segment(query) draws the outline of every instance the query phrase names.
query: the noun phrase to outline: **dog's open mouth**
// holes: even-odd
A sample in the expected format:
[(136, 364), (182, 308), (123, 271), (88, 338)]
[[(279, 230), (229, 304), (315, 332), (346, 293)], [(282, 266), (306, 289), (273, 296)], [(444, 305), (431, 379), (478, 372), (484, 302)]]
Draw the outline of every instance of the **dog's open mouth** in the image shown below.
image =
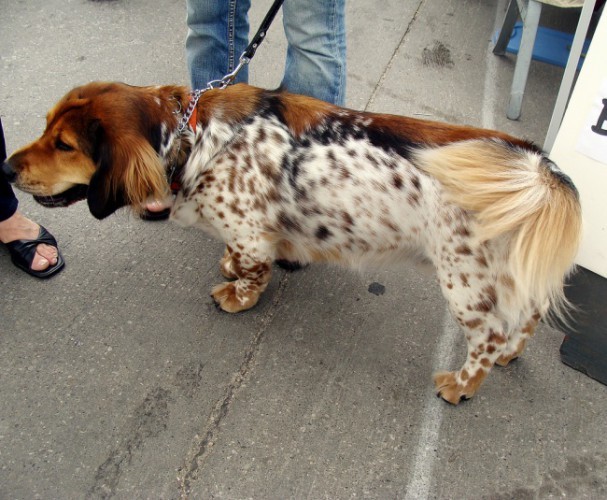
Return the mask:
[(74, 203), (86, 198), (87, 195), (88, 185), (78, 184), (61, 193), (51, 196), (38, 196), (34, 195), (35, 200), (42, 205), (49, 208), (62, 207), (66, 207)]

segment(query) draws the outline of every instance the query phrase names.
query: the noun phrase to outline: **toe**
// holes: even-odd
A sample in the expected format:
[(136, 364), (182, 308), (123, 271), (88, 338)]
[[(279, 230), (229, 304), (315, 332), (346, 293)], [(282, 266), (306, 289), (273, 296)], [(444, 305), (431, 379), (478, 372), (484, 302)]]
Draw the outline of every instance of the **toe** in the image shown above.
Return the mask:
[(48, 267), (56, 264), (58, 259), (58, 255), (57, 250), (55, 247), (44, 244), (39, 244), (36, 249), (36, 253), (32, 262), (31, 269), (35, 271), (41, 271), (47, 269)]

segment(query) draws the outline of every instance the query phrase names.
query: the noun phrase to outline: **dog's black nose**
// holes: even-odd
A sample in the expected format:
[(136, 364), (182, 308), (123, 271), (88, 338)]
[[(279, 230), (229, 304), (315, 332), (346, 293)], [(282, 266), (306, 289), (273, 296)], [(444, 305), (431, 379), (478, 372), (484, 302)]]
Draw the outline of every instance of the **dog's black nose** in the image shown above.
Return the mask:
[(2, 165), (2, 172), (5, 177), (8, 181), (12, 183), (14, 182), (16, 178), (16, 174), (8, 162), (3, 162)]

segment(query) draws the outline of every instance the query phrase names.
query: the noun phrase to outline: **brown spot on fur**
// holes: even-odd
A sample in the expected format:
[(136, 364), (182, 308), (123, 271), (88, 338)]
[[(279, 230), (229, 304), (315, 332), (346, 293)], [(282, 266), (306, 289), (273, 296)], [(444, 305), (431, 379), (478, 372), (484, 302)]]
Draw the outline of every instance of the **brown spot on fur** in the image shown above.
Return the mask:
[(482, 325), (484, 322), (483, 320), (479, 318), (475, 318), (464, 323), (469, 329), (475, 329)]
[(259, 128), (258, 132), (258, 136), (256, 140), (259, 143), (265, 142), (266, 138), (267, 138), (267, 134), (264, 128)]
[(282, 198), (280, 194), (276, 188), (274, 187), (273, 187), (267, 191), (266, 197), (268, 201), (274, 203), (279, 202)]
[(347, 179), (351, 177), (351, 175), (349, 171), (345, 165), (341, 165), (339, 168), (340, 174), (340, 178), (343, 180)]
[(522, 333), (524, 333), (528, 335), (533, 335), (537, 322), (536, 320), (533, 320), (529, 322), (521, 329)]
[(468, 279), (468, 275), (464, 273), (461, 273), (460, 275), (460, 279), (464, 287), (470, 287), (470, 285)]
[(495, 287), (492, 285), (490, 285), (483, 288), (483, 293), (484, 291), (487, 295), (486, 300), (490, 301), (493, 305), (497, 305), (497, 296)]
[(465, 237), (469, 237), (470, 235), (468, 228), (462, 225), (458, 226), (457, 226), (454, 231), (454, 234)]
[(253, 203), (253, 209), (258, 210), (264, 213), (264, 215), (267, 211), (267, 204), (263, 199), (258, 197), (257, 199), (256, 197)]
[(489, 334), (488, 341), (499, 345), (505, 344), (507, 341), (506, 337), (504, 334), (498, 333), (491, 329)]
[(464, 244), (461, 245), (455, 248), (455, 253), (463, 255), (471, 255), (472, 253), (472, 251), (468, 245)]
[(245, 141), (241, 139), (242, 140), (238, 140), (231, 145), (231, 150), (235, 152), (237, 154), (242, 154), (242, 152), (246, 149), (247, 145)]
[(489, 268), (488, 263), (484, 255), (481, 254), (481, 255), (476, 256), (475, 261), (481, 266), (487, 268), (488, 266)]
[(271, 180), (275, 183), (279, 182), (281, 177), (281, 173), (277, 170), (273, 163), (266, 157), (264, 155), (260, 155), (257, 159), (260, 173), (265, 177)]
[(492, 365), (491, 361), (489, 359), (485, 358), (481, 358), (480, 360), (480, 364), (484, 367), (486, 368), (490, 368)]
[(371, 183), (376, 190), (382, 192), (386, 192), (387, 190), (387, 189), (386, 185), (381, 182), (374, 180)]
[(411, 206), (419, 206), (420, 204), (420, 202), (419, 195), (415, 193), (409, 193), (408, 197), (407, 198), (408, 201)]
[(483, 300), (478, 303), (474, 306), (474, 310), (481, 312), (488, 312), (492, 310), (493, 309), (495, 304), (490, 300), (486, 299), (488, 300)]
[(207, 172), (202, 175), (203, 182), (205, 183), (209, 183), (209, 184), (215, 181), (216, 179), (216, 177), (211, 173)]
[(395, 232), (399, 232), (399, 228), (390, 220), (385, 217), (381, 217), (380, 220), (381, 223), (392, 231)]
[(231, 211), (236, 215), (241, 218), (245, 217), (245, 213), (244, 212), (239, 206), (237, 201), (236, 200), (234, 201), (228, 205)]
[(380, 167), (380, 165), (376, 158), (372, 156), (369, 152), (366, 152), (365, 155), (366, 160), (372, 165), (376, 168), (379, 169)]
[(347, 227), (350, 227), (354, 225), (354, 221), (348, 212), (342, 211), (341, 215), (344, 223)]

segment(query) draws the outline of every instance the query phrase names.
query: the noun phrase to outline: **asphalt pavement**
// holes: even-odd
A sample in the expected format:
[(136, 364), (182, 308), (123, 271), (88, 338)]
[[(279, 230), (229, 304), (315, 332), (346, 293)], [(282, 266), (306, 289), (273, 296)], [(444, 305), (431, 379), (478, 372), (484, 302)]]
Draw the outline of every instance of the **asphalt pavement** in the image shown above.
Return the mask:
[[(463, 337), (449, 318), (434, 274), (412, 266), (356, 272), (328, 266), (311, 266), (293, 274), (276, 269), (268, 289), (255, 309), (234, 315), (217, 311), (208, 292), (221, 279), (218, 264), (223, 245), (197, 230), (141, 221), (124, 210), (101, 222), (91, 217), (84, 202), (65, 209), (45, 209), (20, 192), (21, 210), (56, 235), (66, 262), (65, 271), (48, 281), (36, 281), (12, 266), (8, 252), (0, 247), (0, 499), (67, 498), (351, 498), (470, 499), (607, 498), (607, 387), (562, 364), (558, 352), (564, 334), (543, 324), (522, 357), (507, 368), (494, 370), (475, 398), (454, 408), (435, 397), (431, 374), (438, 369), (458, 369), (466, 354)], [(505, 0), (347, 0), (348, 106), (499, 129), (543, 143), (563, 69), (534, 62), (519, 122), (504, 117), (515, 58), (492, 55), (490, 38), (504, 13)], [(185, 4), (182, 0), (29, 0), (0, 0), (0, 109), (9, 149), (21, 147), (42, 133), (46, 111), (72, 87), (94, 80), (117, 80), (136, 85), (188, 83), (184, 54)], [(251, 84), (274, 89), (281, 80), (286, 46), (279, 17), (250, 65)], [(251, 27), (257, 26), (272, 1), (259, 0), (251, 7)]]

